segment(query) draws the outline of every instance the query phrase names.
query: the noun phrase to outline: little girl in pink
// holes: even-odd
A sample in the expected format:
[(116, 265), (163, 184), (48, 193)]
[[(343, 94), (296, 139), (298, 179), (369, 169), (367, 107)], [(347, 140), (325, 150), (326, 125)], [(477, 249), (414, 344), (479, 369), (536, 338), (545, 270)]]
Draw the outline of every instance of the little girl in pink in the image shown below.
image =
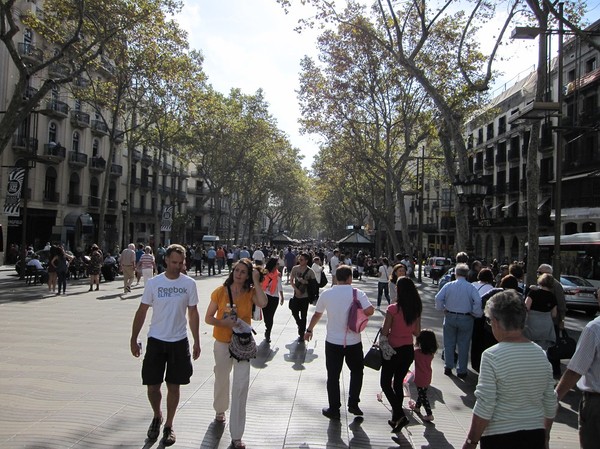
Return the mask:
[(414, 362), (415, 366), (414, 377), (414, 381), (418, 391), (418, 397), (416, 403), (410, 400), (409, 407), (418, 412), (422, 405), (425, 409), (426, 415), (422, 417), (423, 421), (432, 421), (434, 419), (429, 401), (427, 397), (427, 391), (432, 379), (432, 368), (431, 366), (434, 355), (438, 348), (436, 337), (433, 331), (424, 328), (416, 339), (416, 343), (414, 353)]

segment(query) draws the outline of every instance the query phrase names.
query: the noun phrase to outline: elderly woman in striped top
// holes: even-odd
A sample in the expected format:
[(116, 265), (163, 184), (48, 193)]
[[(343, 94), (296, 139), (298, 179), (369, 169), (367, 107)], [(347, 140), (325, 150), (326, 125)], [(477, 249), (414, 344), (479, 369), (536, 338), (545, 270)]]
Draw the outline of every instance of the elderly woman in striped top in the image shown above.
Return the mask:
[(144, 279), (145, 284), (149, 279), (153, 277), (155, 272), (157, 272), (157, 268), (154, 256), (153, 256), (151, 247), (147, 245), (144, 249), (144, 254), (140, 258), (137, 265), (138, 270), (140, 270)]
[(523, 332), (527, 313), (526, 306), (514, 290), (506, 290), (492, 296), (485, 305), (485, 314), (491, 325), (493, 333), (499, 343), (483, 351), (478, 383), (475, 391), (476, 403), (473, 409), (472, 423), (462, 449), (473, 449), (481, 442), (480, 449), (547, 449), (547, 440), (557, 405), (551, 366), (543, 349), (524, 336)]

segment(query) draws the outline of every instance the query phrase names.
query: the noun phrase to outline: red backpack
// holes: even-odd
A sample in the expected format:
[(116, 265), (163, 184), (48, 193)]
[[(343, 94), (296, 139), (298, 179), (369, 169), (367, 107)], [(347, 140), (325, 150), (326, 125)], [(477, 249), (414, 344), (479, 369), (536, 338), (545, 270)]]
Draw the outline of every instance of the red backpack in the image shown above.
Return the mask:
[(347, 323), (348, 330), (358, 333), (362, 332), (366, 328), (368, 321), (368, 317), (365, 313), (360, 303), (357, 298), (357, 289), (353, 287), (353, 300), (349, 310), (348, 319), (348, 325)]

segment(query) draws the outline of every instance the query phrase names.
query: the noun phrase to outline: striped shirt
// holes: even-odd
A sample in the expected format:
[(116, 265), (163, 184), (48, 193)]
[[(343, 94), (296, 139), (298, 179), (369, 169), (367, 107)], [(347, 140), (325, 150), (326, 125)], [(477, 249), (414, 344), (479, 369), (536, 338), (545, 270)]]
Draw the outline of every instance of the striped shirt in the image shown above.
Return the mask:
[(478, 384), (475, 391), (476, 403), (472, 412), (482, 418), (490, 421), (483, 435), (503, 434), (523, 430), (544, 429), (544, 418), (554, 418), (557, 403), (551, 366), (547, 359), (546, 354), (539, 346), (531, 342), (524, 343), (500, 342), (483, 352)]
[(140, 258), (139, 262), (139, 268), (143, 270), (144, 269), (153, 269), (155, 260), (154, 256), (152, 254), (148, 254), (144, 253)]
[(569, 369), (583, 376), (577, 383), (578, 388), (582, 391), (600, 393), (600, 317), (598, 317), (587, 324), (583, 330), (577, 344), (577, 348), (575, 353), (568, 364)]

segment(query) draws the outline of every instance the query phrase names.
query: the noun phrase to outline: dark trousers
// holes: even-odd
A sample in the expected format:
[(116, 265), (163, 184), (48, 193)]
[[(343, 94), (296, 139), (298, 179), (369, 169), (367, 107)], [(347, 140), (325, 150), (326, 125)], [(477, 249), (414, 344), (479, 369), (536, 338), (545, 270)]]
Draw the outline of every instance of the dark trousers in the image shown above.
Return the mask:
[(508, 448), (515, 449), (545, 449), (545, 429), (542, 429), (526, 430), (512, 432), (503, 434), (499, 434), (487, 436), (483, 436), (480, 441), (481, 449), (504, 449)]
[(215, 268), (215, 259), (210, 259), (210, 257), (207, 261), (207, 268), (209, 277), (211, 274), (211, 268), (212, 270), (212, 274), (215, 275), (216, 275)]
[(62, 292), (65, 293), (66, 291), (67, 280), (68, 272), (64, 271), (66, 272), (57, 272), (57, 279), (58, 293)]
[(408, 370), (414, 359), (414, 349), (413, 345), (406, 345), (400, 347), (394, 348), (396, 352), (390, 360), (383, 360), (380, 378), (380, 385), (392, 408), (392, 420), (397, 421), (405, 415), (402, 405), (404, 397), (403, 386), (403, 382)]
[(298, 333), (299, 337), (304, 337), (305, 332), (306, 328), (308, 307), (309, 305), (308, 298), (296, 298), (297, 302), (297, 306), (292, 310), (292, 314), (296, 322), (298, 329)]
[(579, 407), (579, 433), (581, 448), (588, 449), (597, 448), (600, 440), (600, 394), (596, 393), (592, 394), (584, 392)]
[(273, 322), (274, 315), (278, 306), (278, 298), (270, 295), (267, 295), (268, 302), (266, 306), (262, 309), (263, 317), (265, 325), (265, 337), (268, 341), (270, 338)]
[[(553, 372), (553, 375), (555, 379), (560, 378), (561, 374), (561, 363), (560, 359), (555, 359), (551, 358), (549, 353), (547, 351), (547, 357), (549, 361), (551, 364)], [(560, 330), (559, 326), (555, 325), (554, 327), (556, 336), (556, 340), (557, 342), (560, 335)]]
[(390, 304), (389, 287), (389, 286), (388, 282), (378, 282), (378, 291), (377, 302), (377, 306), (378, 308), (381, 304), (382, 294), (385, 294), (386, 299), (388, 303), (388, 305)]
[(329, 406), (331, 410), (339, 410), (341, 405), (339, 380), (344, 361), (344, 359), (350, 371), (349, 397), (348, 402), (348, 406), (357, 406), (360, 401), (360, 393), (362, 388), (364, 363), (362, 343), (346, 346), (333, 344), (326, 341), (325, 349), (327, 376), (327, 387)]

